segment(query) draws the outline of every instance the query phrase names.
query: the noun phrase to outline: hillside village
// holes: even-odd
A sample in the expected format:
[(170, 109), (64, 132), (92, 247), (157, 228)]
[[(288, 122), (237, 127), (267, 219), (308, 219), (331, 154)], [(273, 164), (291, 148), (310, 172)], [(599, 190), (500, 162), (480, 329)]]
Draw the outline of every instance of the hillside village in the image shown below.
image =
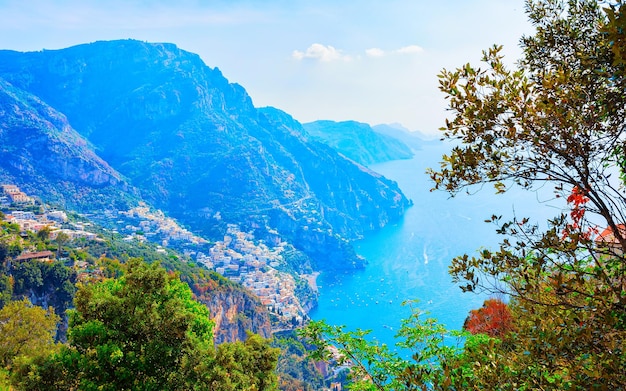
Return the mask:
[[(291, 328), (303, 322), (307, 312), (297, 295), (298, 285), (296, 278), (288, 273), (277, 270), (284, 262), (282, 254), (286, 243), (280, 243), (272, 249), (262, 243), (254, 243), (252, 235), (240, 231), (236, 225), (229, 225), (223, 240), (216, 243), (211, 243), (180, 226), (172, 219), (167, 217), (160, 211), (153, 211), (144, 203), (130, 210), (117, 212), (105, 211), (97, 218), (116, 228), (103, 231), (113, 235), (122, 235), (124, 241), (149, 241), (158, 243), (157, 251), (166, 252), (165, 248), (176, 244), (178, 248), (186, 247), (197, 248), (197, 251), (185, 250), (185, 255), (208, 268), (245, 287), (257, 295), (273, 316), (273, 328), (277, 330)], [(36, 234), (44, 230), (50, 240), (70, 244), (75, 240), (82, 239), (89, 241), (104, 241), (103, 234), (97, 231), (92, 223), (84, 221), (72, 221), (65, 211), (52, 209), (21, 191), (19, 187), (13, 184), (1, 184), (0, 207), (4, 214), (4, 221), (18, 225), (20, 230), (24, 234), (31, 232)], [(24, 250), (14, 261), (31, 260), (52, 261), (59, 255), (51, 251), (34, 251)], [(86, 261), (74, 262), (79, 281), (98, 277), (99, 270), (89, 267)], [(307, 284), (304, 275), (298, 284)]]
[(67, 235), (70, 240), (76, 239), (81, 237), (90, 240), (98, 240), (97, 234), (85, 231), (85, 227), (91, 225), (90, 223), (68, 223), (72, 228), (64, 228), (68, 222), (68, 218), (66, 212), (58, 210), (46, 210), (42, 208), (41, 213), (36, 213), (31, 210), (19, 210), (19, 206), (31, 208), (35, 206), (35, 199), (25, 194), (15, 185), (10, 185), (2, 184), (1, 187), (4, 195), (0, 197), (0, 204), (4, 207), (9, 207), (13, 206), (17, 209), (11, 211), (6, 215), (4, 220), (8, 222), (17, 224), (22, 232), (29, 231), (38, 232), (46, 227), (49, 231), (49, 238), (53, 240), (61, 233)]
[(295, 278), (288, 273), (277, 270), (284, 262), (282, 254), (287, 244), (283, 242), (272, 249), (262, 243), (254, 244), (253, 235), (240, 231), (236, 225), (229, 225), (227, 233), (222, 241), (217, 242), (209, 251), (209, 256), (199, 253), (196, 259), (208, 268), (217, 272), (235, 282), (240, 283), (260, 297), (263, 304), (268, 307), (271, 313), (294, 324), (301, 324), (306, 315), (306, 311), (296, 294), (297, 284)]

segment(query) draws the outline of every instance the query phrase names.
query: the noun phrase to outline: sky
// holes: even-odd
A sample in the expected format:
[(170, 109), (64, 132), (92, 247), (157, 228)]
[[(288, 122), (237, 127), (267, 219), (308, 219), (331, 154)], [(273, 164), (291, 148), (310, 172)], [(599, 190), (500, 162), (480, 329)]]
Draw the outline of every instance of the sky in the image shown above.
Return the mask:
[(353, 120), (370, 124), (393, 123), (434, 136), (449, 115), (443, 95), (438, 88), (437, 74), (444, 68), (451, 70), (466, 63), (479, 64), (482, 51), (496, 44), (503, 45), (507, 61), (511, 66), (520, 57), (519, 38), (533, 30), (525, 15), (523, 0), (271, 0), (184, 0), (180, 1), (116, 0), (0, 0), (0, 49), (27, 51), (62, 48), (95, 41), (131, 38), (151, 42), (170, 42), (185, 50), (199, 54), (207, 66), (219, 68), (227, 79), (244, 86), (256, 107), (273, 106), (285, 111), (302, 123), (318, 120)]

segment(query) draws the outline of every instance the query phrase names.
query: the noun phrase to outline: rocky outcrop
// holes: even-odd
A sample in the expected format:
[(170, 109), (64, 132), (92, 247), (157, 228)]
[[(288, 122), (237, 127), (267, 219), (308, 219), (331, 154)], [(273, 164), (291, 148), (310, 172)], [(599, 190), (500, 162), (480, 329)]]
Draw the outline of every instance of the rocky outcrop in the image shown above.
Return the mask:
[(252, 331), (266, 338), (271, 337), (271, 326), (268, 312), (262, 305), (258, 298), (240, 289), (231, 286), (227, 287), (220, 287), (220, 289), (209, 292), (199, 300), (210, 309), (211, 319), (215, 322), (214, 335), (216, 344), (246, 339), (246, 331)]

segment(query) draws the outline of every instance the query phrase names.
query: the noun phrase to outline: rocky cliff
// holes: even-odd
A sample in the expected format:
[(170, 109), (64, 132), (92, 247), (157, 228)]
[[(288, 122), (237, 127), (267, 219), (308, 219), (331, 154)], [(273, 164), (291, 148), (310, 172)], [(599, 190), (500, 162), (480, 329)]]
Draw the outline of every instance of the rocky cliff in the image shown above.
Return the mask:
[(241, 290), (231, 287), (209, 292), (200, 301), (210, 309), (211, 318), (215, 323), (215, 343), (220, 343), (241, 340), (245, 340), (247, 336), (246, 331), (252, 331), (266, 338), (271, 337), (271, 326), (268, 312), (262, 305), (258, 298)]

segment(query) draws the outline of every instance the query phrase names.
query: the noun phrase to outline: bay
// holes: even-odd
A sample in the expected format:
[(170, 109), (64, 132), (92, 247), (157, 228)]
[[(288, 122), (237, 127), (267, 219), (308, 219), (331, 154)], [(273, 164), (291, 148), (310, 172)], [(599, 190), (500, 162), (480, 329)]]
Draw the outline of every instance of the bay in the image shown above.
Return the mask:
[(448, 268), (453, 257), (466, 253), (473, 255), (481, 248), (493, 248), (503, 238), (495, 233), (495, 225), (483, 221), (494, 214), (509, 217), (531, 216), (541, 219), (559, 213), (549, 202), (538, 199), (536, 194), (514, 189), (503, 195), (495, 195), (492, 186), (472, 190), (475, 194), (460, 194), (452, 198), (444, 191), (430, 191), (434, 184), (425, 173), (427, 167), (437, 167), (443, 153), (449, 151), (449, 145), (435, 143), (424, 146), (411, 160), (398, 160), (376, 165), (369, 168), (397, 182), (402, 190), (414, 203), (401, 220), (354, 244), (358, 253), (366, 258), (368, 264), (364, 269), (342, 273), (322, 273), (317, 280), (320, 294), (318, 306), (309, 315), (316, 320), (324, 319), (329, 324), (346, 326), (347, 330), (371, 330), (369, 338), (391, 346), (395, 344), (394, 337), (403, 319), (408, 317), (411, 311), (408, 305), (401, 304), (408, 300), (418, 300), (411, 305), (435, 318), (449, 329), (460, 329), (470, 310), (479, 308), (487, 296), (462, 292), (448, 273)]

